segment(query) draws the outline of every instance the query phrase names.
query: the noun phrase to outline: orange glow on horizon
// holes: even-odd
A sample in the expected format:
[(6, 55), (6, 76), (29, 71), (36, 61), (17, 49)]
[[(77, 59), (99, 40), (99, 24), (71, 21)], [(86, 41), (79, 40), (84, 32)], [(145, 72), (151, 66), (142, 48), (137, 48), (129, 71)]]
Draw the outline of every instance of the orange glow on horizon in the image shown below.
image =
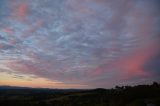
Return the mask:
[(86, 85), (74, 84), (65, 84), (62, 82), (57, 81), (53, 81), (43, 78), (29, 78), (29, 76), (24, 76), (24, 80), (23, 78), (15, 78), (11, 75), (6, 73), (0, 73), (1, 76), (0, 81), (0, 85), (15, 86), (26, 87), (41, 88), (63, 88), (61, 89), (68, 88), (74, 88), (85, 87), (83, 88), (87, 87)]

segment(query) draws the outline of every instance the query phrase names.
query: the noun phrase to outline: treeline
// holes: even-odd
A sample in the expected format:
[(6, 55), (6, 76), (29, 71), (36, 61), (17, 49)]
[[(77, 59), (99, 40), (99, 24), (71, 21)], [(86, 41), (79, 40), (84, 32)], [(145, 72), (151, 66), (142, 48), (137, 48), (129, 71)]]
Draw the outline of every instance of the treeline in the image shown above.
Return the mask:
[(71, 91), (73, 90), (66, 91), (64, 89), (62, 93), (60, 89), (58, 93), (53, 90), (49, 89), (42, 89), (44, 90), (38, 89), (1, 89), (0, 92), (0, 106), (160, 106), (160, 83), (154, 82), (150, 85), (125, 86), (117, 86), (113, 89), (107, 89), (99, 88), (92, 90), (77, 90)]

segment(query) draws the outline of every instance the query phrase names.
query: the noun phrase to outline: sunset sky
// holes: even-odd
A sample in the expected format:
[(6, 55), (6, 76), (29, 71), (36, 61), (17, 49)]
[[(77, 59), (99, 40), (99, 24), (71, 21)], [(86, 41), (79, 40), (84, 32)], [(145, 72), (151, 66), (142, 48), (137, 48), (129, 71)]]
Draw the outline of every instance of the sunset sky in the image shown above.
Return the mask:
[(129, 85), (150, 83), (154, 81), (160, 81), (160, 7), (159, 9), (160, 0), (0, 0), (0, 85), (1, 85), (36, 87), (55, 88), (98, 88), (102, 87), (107, 88), (111, 88), (117, 85)]

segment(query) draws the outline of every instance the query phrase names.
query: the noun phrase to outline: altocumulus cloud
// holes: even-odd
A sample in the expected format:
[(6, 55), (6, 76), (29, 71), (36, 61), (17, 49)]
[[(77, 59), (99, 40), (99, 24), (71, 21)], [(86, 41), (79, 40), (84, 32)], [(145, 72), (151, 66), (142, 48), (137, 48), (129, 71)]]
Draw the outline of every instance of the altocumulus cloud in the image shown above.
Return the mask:
[[(158, 5), (160, 1), (156, 0), (83, 0), (12, 0), (0, 0), (0, 7), (0, 62), (5, 68), (5, 72), (10, 72), (18, 74), (34, 75), (40, 77), (63, 82), (63, 83), (84, 84), (94, 87), (109, 87), (119, 83), (136, 83), (137, 81), (144, 82), (148, 79), (154, 80), (155, 67), (150, 66), (149, 71), (143, 67), (152, 56), (156, 54), (158, 48), (160, 17)], [(154, 65), (154, 58), (151, 60)]]

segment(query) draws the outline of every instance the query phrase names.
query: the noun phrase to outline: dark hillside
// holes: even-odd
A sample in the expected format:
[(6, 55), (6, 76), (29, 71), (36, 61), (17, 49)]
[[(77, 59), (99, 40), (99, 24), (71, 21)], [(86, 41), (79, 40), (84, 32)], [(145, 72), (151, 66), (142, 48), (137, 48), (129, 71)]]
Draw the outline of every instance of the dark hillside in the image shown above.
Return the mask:
[(51, 106), (146, 106), (150, 104), (152, 106), (160, 106), (160, 84), (159, 84), (155, 82), (151, 85), (138, 85), (133, 87), (129, 86), (123, 86), (121, 87), (117, 86), (113, 89), (106, 89), (100, 88), (92, 90), (80, 90), (70, 89), (66, 90), (56, 89), (38, 89), (28, 88), (22, 87), (24, 88), (14, 87), (10, 87), (4, 88), (6, 87), (0, 87), (0, 106)]

